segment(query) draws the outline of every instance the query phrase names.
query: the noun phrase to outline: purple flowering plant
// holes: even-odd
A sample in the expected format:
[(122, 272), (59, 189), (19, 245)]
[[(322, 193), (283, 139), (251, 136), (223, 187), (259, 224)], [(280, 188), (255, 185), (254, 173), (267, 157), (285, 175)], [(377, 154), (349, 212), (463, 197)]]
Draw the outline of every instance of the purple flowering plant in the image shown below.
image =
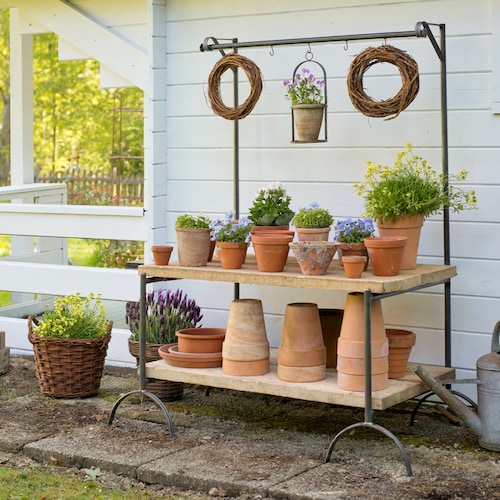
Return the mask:
[(249, 244), (251, 240), (251, 236), (250, 232), (253, 226), (253, 222), (247, 217), (241, 217), (236, 221), (234, 218), (234, 212), (230, 211), (222, 218), (211, 221), (210, 226), (212, 229), (212, 237), (215, 241), (240, 243), (240, 245)]
[(293, 81), (288, 80), (284, 80), (283, 85), (286, 89), (286, 98), (292, 102), (292, 105), (303, 104), (320, 104), (323, 99), (323, 88), (325, 85), (325, 80), (318, 79), (313, 75), (309, 69), (304, 67), (294, 76)]
[(362, 243), (364, 239), (374, 235), (375, 229), (373, 218), (357, 218), (359, 219), (345, 218), (337, 221), (334, 234), (334, 238), (337, 242), (350, 243), (348, 244), (357, 243)]
[[(189, 299), (183, 291), (178, 289), (174, 292), (171, 290), (161, 290), (148, 292), (146, 299), (146, 343), (168, 344), (177, 342), (175, 332), (181, 329), (197, 327), (198, 324), (203, 317), (200, 308), (193, 299)], [(128, 302), (126, 308), (125, 320), (131, 332), (131, 340), (138, 341), (140, 332), (140, 302)]]

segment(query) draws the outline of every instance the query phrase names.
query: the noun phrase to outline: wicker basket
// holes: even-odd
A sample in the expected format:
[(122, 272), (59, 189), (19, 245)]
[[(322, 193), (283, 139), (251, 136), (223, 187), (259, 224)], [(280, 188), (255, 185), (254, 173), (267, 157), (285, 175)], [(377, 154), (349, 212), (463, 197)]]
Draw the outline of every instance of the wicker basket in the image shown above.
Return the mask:
[(42, 394), (57, 398), (81, 398), (93, 396), (97, 394), (100, 386), (107, 349), (111, 337), (112, 321), (109, 322), (107, 335), (101, 338), (89, 339), (59, 338), (42, 338), (33, 332), (33, 325), (39, 324), (35, 317), (30, 316), (28, 320), (28, 340), (33, 344), (36, 373)]
[[(174, 401), (183, 399), (184, 383), (180, 382), (166, 380), (148, 379), (146, 386), (146, 390), (152, 393), (164, 401)], [(162, 359), (157, 350), (164, 344), (146, 343), (146, 362), (156, 361)], [(139, 342), (129, 339), (128, 342), (130, 354), (137, 359), (137, 364), (139, 364), (139, 355), (140, 347)]]

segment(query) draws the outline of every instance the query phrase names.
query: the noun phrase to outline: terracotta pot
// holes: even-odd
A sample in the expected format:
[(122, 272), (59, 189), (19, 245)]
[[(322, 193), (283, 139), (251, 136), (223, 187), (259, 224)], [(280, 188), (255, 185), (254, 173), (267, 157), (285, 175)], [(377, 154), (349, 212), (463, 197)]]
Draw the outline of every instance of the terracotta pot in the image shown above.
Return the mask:
[(339, 245), (334, 242), (318, 242), (291, 242), (289, 245), (293, 252), (299, 264), (302, 274), (309, 275), (325, 275)]
[[(365, 369), (364, 365), (365, 353), (365, 334), (364, 295), (359, 293), (351, 293), (347, 295), (340, 335), (337, 348), (337, 383), (339, 388), (350, 391), (365, 391)], [(388, 386), (388, 343), (386, 335), (380, 299), (371, 302), (371, 333), (372, 391), (384, 389)]]
[(254, 248), (258, 270), (262, 272), (281, 272), (285, 267), (289, 251), (289, 244), (293, 238), (293, 234), (292, 236), (284, 234), (274, 234), (271, 236), (262, 236), (257, 233), (252, 236), (252, 244)]
[(389, 351), (389, 355), (388, 359), (389, 363), (389, 378), (402, 378), (405, 374), (412, 347), (415, 345), (416, 339), (416, 334), (410, 331), (398, 329), (386, 329), (386, 334), (388, 339)]
[(222, 268), (225, 269), (240, 269), (245, 261), (247, 252), (248, 245), (246, 243), (224, 242), (217, 242), (217, 247), (219, 251), (219, 256)]
[(210, 241), (209, 254), (208, 258), (208, 262), (212, 262), (214, 255), (216, 245), (216, 241), (211, 239)]
[(210, 247), (210, 235), (211, 231), (209, 228), (205, 229), (176, 228), (179, 263), (181, 266), (192, 267), (199, 267), (206, 266), (209, 257)]
[(323, 119), (325, 104), (299, 104), (292, 106), (295, 125), (297, 132), (299, 142), (317, 142)]
[(335, 368), (337, 363), (337, 343), (339, 338), (343, 314), (343, 309), (319, 309), (320, 321), (326, 352), (326, 368)]
[(172, 251), (173, 251), (173, 246), (152, 246), (151, 249), (153, 254), (154, 264), (157, 265), (168, 265)]
[(287, 305), (285, 315), (280, 345), (278, 351), (278, 360), (277, 375), (279, 379), (290, 382), (311, 382), (321, 380), (326, 377), (326, 353), (318, 308), (316, 304), (310, 303), (293, 303)]
[(245, 376), (262, 375), (270, 371), (269, 354), (269, 345), (266, 333), (262, 303), (259, 299), (238, 299), (232, 301), (229, 312), (225, 338), (222, 348), (222, 372), (229, 375)]
[(364, 239), (369, 255), (374, 276), (395, 276), (399, 274), (404, 250), (407, 240), (405, 236), (394, 236), (392, 237), (372, 237)]
[(424, 215), (419, 214), (400, 218), (394, 221), (387, 221), (375, 220), (380, 236), (403, 236), (407, 237), (407, 243), (404, 251), (401, 265), (401, 269), (406, 270), (415, 269), (416, 265), (421, 229), (424, 222)]
[(266, 226), (254, 225), (251, 230), (252, 235), (256, 233), (262, 232), (277, 231), (289, 231), (289, 224), (285, 224), (287, 225), (274, 225)]
[(303, 241), (328, 241), (330, 231), (330, 227), (316, 228), (302, 228), (296, 227), (295, 231), (296, 231), (298, 241), (302, 242)]
[(340, 265), (343, 266), (342, 261), (342, 257), (347, 255), (364, 256), (366, 257), (366, 262), (363, 270), (366, 271), (368, 267), (369, 258), (367, 249), (364, 243), (365, 242), (351, 243), (340, 242), (339, 241), (340, 245), (337, 252)]
[(219, 328), (199, 327), (201, 328), (188, 328), (179, 330), (175, 333), (178, 338), (178, 351), (188, 353), (209, 353), (222, 352), (222, 345), (225, 335), (225, 329)]
[(342, 257), (342, 261), (345, 274), (347, 278), (355, 278), (353, 279), (361, 278), (363, 272), (367, 261), (367, 257), (358, 255), (347, 255)]
[(217, 368), (221, 366), (222, 362), (222, 352), (208, 353), (200, 353), (180, 352), (176, 343), (171, 345), (167, 345), (160, 347), (158, 351), (160, 355), (168, 365), (185, 368)]

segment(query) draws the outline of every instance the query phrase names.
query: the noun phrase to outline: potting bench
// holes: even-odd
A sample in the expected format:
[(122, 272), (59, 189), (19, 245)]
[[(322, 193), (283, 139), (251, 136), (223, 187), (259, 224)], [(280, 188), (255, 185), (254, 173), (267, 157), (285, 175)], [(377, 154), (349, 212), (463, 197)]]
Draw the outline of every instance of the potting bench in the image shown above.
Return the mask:
[[(427, 392), (426, 384), (409, 369), (403, 378), (389, 380), (389, 388), (372, 392), (371, 377), (365, 377), (365, 392), (349, 392), (337, 387), (335, 370), (328, 370), (326, 380), (309, 383), (292, 383), (279, 380), (276, 375), (276, 349), (271, 349), (271, 373), (254, 377), (237, 377), (224, 374), (221, 368), (182, 368), (169, 365), (163, 360), (145, 363), (145, 356), (141, 354), (139, 367), (140, 377), (140, 390), (123, 395), (116, 403), (110, 415), (108, 423), (112, 422), (115, 412), (121, 401), (130, 394), (139, 392), (153, 399), (164, 412), (170, 425), (170, 434), (174, 433), (172, 421), (167, 409), (157, 397), (146, 391), (147, 378), (173, 381), (313, 401), (365, 409), (365, 419), (342, 430), (331, 443), (327, 457), (328, 461), (336, 443), (343, 433), (357, 427), (369, 427), (381, 432), (393, 440), (400, 450), (405, 461), (408, 475), (412, 475), (409, 459), (399, 440), (389, 431), (373, 422), (373, 410), (383, 410)], [(167, 266), (139, 265), (140, 287), (141, 319), (145, 318), (145, 301), (147, 284), (152, 282), (185, 279), (245, 284), (317, 289), (363, 293), (365, 309), (365, 373), (371, 373), (371, 302), (448, 282), (456, 273), (456, 266), (438, 265), (418, 265), (415, 270), (401, 272), (398, 276), (388, 277), (374, 276), (370, 269), (364, 273), (362, 279), (347, 279), (337, 261), (333, 262), (325, 276), (308, 276), (302, 274), (294, 257), (290, 256), (283, 272), (267, 273), (258, 271), (254, 255), (249, 255), (242, 269), (234, 270), (221, 269), (219, 262), (211, 262), (205, 267), (183, 267), (173, 262)], [(454, 377), (454, 369), (440, 366), (424, 366), (432, 375), (443, 382)], [(141, 348), (145, 353), (145, 323), (141, 323)]]

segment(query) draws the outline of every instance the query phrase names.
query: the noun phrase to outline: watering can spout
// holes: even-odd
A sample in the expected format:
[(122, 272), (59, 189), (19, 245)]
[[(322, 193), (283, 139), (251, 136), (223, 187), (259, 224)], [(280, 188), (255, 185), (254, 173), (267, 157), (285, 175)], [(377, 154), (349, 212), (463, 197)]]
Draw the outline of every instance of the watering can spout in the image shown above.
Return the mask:
[(437, 394), (448, 406), (454, 410), (458, 418), (467, 424), (473, 432), (480, 436), (482, 435), (482, 427), (480, 417), (476, 413), (472, 411), (443, 386), (440, 382), (430, 375), (425, 369), (420, 366), (416, 366), (415, 372), (435, 394)]

